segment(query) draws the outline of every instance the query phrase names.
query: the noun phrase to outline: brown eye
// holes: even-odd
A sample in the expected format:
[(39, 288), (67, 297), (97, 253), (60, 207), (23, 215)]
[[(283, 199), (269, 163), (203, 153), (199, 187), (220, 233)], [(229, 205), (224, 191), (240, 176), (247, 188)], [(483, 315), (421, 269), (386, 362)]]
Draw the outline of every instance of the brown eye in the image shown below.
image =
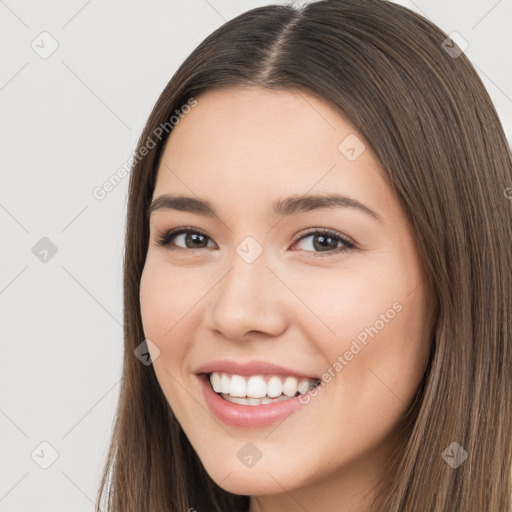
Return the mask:
[[(158, 245), (167, 247), (172, 250), (202, 249), (208, 247), (209, 237), (200, 231), (189, 229), (181, 228), (177, 230), (172, 230), (164, 234), (157, 242)], [(212, 241), (213, 247), (215, 246)]]
[(311, 252), (313, 256), (324, 256), (345, 252), (355, 247), (355, 245), (340, 234), (326, 228), (323, 229), (312, 231), (298, 238), (294, 246), (303, 245), (299, 248), (308, 252)]

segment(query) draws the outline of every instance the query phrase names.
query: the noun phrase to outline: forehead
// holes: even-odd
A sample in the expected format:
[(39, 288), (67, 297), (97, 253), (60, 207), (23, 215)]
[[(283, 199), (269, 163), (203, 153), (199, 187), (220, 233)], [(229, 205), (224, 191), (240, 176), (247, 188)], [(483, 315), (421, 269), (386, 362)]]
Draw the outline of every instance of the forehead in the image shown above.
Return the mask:
[(355, 128), (327, 103), (318, 97), (303, 92), (277, 91), (259, 88), (237, 88), (206, 91), (196, 98), (197, 104), (189, 113), (181, 118), (168, 139), (158, 173), (154, 196), (166, 193), (185, 193), (210, 198), (221, 197), (223, 201), (235, 204), (238, 209), (252, 209), (286, 195), (297, 194), (334, 192), (346, 194), (375, 205), (375, 209), (389, 208), (392, 194), (383, 177), (383, 171), (372, 150)]

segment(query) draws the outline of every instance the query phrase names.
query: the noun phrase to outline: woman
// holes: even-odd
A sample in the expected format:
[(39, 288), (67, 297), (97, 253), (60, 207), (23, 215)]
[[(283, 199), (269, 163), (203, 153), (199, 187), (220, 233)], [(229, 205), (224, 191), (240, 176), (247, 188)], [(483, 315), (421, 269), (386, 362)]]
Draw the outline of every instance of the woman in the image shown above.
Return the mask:
[(97, 504), (110, 511), (336, 511), (423, 512), (510, 511), (512, 462), (511, 345), (512, 234), (511, 205), (504, 191), (512, 184), (511, 157), (501, 125), (490, 98), (465, 55), (438, 28), (408, 9), (380, 0), (326, 0), (299, 7), (270, 6), (254, 9), (226, 23), (202, 42), (177, 71), (158, 100), (139, 141), (130, 181), (125, 256), (125, 353), (122, 388), (112, 440)]

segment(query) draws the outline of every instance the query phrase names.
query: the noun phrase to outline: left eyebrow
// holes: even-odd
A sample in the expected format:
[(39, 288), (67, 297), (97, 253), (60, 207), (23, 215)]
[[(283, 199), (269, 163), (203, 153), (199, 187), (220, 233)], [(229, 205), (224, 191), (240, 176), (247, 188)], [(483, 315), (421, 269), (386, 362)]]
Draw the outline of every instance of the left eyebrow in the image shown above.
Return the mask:
[[(357, 200), (341, 194), (327, 194), (323, 195), (293, 196), (278, 200), (272, 204), (272, 212), (273, 216), (289, 216), (320, 209), (328, 209), (338, 207), (355, 209), (365, 213), (371, 216), (382, 223), (382, 218), (375, 212)], [(176, 196), (164, 194), (159, 196), (152, 202), (147, 211), (148, 216), (155, 211), (163, 209), (168, 209), (188, 212), (211, 217), (219, 217), (213, 205), (208, 201), (186, 196)]]
[(276, 201), (273, 205), (273, 209), (274, 215), (287, 216), (320, 209), (325, 209), (338, 207), (355, 209), (365, 213), (373, 217), (380, 222), (383, 222), (382, 218), (375, 212), (357, 200), (341, 194), (326, 194), (324, 195), (313, 195), (296, 197), (296, 196)]

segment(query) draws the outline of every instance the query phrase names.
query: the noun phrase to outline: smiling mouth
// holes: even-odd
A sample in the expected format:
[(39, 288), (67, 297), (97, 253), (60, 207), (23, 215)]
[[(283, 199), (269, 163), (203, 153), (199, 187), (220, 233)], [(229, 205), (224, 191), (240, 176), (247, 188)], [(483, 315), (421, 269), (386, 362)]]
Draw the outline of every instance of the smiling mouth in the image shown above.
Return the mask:
[(237, 404), (253, 406), (271, 404), (278, 401), (285, 401), (306, 393), (321, 383), (320, 379), (306, 378), (298, 378), (293, 376), (271, 375), (261, 375), (245, 376), (223, 372), (212, 372), (205, 375), (213, 391), (226, 401)]

